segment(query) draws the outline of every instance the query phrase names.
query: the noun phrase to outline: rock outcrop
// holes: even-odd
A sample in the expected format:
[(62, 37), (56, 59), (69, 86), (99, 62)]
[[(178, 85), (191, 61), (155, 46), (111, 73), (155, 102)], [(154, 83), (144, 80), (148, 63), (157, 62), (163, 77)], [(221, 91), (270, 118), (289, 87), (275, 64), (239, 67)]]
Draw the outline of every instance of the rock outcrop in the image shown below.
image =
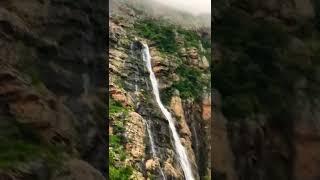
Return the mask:
[(144, 122), (143, 118), (137, 113), (135, 112), (131, 112), (128, 117), (125, 127), (126, 135), (128, 142), (126, 145), (127, 152), (128, 150), (134, 159), (132, 160), (139, 160), (144, 159), (145, 153), (145, 147), (144, 140), (146, 137), (145, 138)]

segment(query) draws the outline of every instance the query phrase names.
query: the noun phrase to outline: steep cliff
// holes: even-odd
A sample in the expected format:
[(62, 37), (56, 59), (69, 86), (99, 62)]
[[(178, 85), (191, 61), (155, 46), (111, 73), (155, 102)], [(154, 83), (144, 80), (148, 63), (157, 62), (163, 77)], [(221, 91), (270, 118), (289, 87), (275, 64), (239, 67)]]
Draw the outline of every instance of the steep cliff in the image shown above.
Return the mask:
[[(110, 174), (111, 178), (148, 179), (184, 179), (184, 174), (181, 167), (175, 145), (174, 139), (167, 120), (161, 111), (153, 93), (152, 86), (142, 52), (143, 44), (147, 44), (150, 50), (152, 69), (159, 83), (160, 97), (166, 107), (174, 117), (175, 125), (182, 144), (186, 150), (191, 164), (193, 174), (196, 179), (210, 178), (210, 148), (208, 144), (210, 135), (211, 106), (209, 61), (210, 57), (210, 34), (208, 26), (194, 26), (179, 20), (176, 15), (180, 13), (168, 8), (163, 8), (161, 4), (151, 6), (149, 1), (134, 1), (127, 3), (123, 1), (111, 1), (112, 8), (109, 24), (109, 91), (110, 95), (109, 112), (109, 132), (111, 141), (109, 149)], [(160, 10), (165, 9), (167, 17), (161, 18), (150, 10), (156, 7)]]
[(302, 180), (312, 180), (319, 179), (320, 175), (318, 170), (320, 157), (319, 124), (319, 113), (320, 107), (318, 95), (320, 91), (319, 45), (319, 5), (318, 1), (302, 0), (262, 1), (258, 0), (231, 0), (229, 1), (217, 1), (214, 14), (214, 50), (213, 54), (214, 82), (213, 86), (217, 89), (214, 105), (213, 146), (213, 170), (215, 179), (266, 180), (272, 179), (279, 180), (289, 179)]
[(105, 157), (106, 147), (105, 138), (106, 98), (102, 95), (106, 92), (105, 73), (105, 60), (106, 56), (105, 47), (107, 7), (106, 2), (102, 1), (89, 2), (84, 0), (77, 1), (57, 0), (32, 0), (28, 1), (12, 0), (1, 0), (0, 5), (0, 126), (0, 179), (104, 179), (106, 162)]

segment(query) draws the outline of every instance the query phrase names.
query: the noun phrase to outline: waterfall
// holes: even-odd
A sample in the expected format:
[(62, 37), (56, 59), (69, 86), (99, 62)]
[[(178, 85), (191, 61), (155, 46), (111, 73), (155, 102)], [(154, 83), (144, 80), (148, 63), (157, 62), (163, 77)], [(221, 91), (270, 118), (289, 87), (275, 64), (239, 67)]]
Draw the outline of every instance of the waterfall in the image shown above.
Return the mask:
[[(155, 148), (154, 139), (153, 139), (151, 130), (149, 125), (148, 122), (145, 122), (147, 129), (148, 134), (151, 146), (151, 152), (154, 159), (158, 158), (157, 157), (156, 151)], [(166, 180), (166, 178), (162, 169), (160, 165), (159, 170), (160, 168), (160, 172), (164, 180)]]
[[(147, 120), (144, 120), (144, 124), (146, 125), (147, 131), (148, 134), (151, 147), (151, 153), (154, 160), (158, 159), (157, 158), (157, 155), (155, 147), (154, 140), (152, 135), (152, 131), (149, 124)], [(138, 90), (138, 79), (139, 73), (140, 75), (139, 69), (137, 64), (138, 73), (137, 71), (138, 75), (137, 77), (137, 74), (134, 74), (135, 88), (135, 94)], [(134, 44), (131, 44), (130, 47), (131, 57), (135, 57), (134, 48)], [(161, 175), (163, 178), (163, 180), (167, 180), (167, 179), (160, 165), (159, 168)], [(147, 83), (146, 78), (143, 79), (145, 80), (147, 87), (147, 89), (149, 89), (148, 85), (148, 81)], [(138, 105), (139, 107), (139, 104)]]
[(146, 87), (147, 85), (147, 90), (149, 90), (149, 87), (148, 82), (145, 77)]
[(154, 142), (151, 131), (149, 124), (146, 122), (145, 122), (147, 129), (148, 133), (151, 146), (151, 153), (154, 155), (152, 156), (156, 156), (156, 154)]
[(150, 78), (153, 90), (154, 96), (155, 94), (156, 101), (160, 108), (162, 112), (168, 121), (169, 122), (169, 126), (172, 132), (173, 137), (175, 146), (175, 149), (178, 155), (180, 164), (184, 173), (186, 180), (194, 180), (191, 167), (186, 151), (184, 147), (181, 143), (180, 138), (175, 127), (173, 118), (169, 112), (164, 106), (161, 101), (159, 93), (158, 84), (154, 73), (152, 69), (151, 60), (151, 58), (148, 47), (145, 43), (142, 51), (143, 59), (146, 62), (147, 68), (150, 74)]
[(196, 157), (199, 157), (199, 153), (198, 155), (199, 151), (199, 145), (198, 141), (199, 143), (198, 139), (197, 132), (195, 128), (195, 126), (193, 123), (192, 127), (195, 139), (196, 149)]
[(138, 83), (137, 85), (138, 81), (136, 73), (134, 76), (135, 82), (135, 92), (139, 91), (138, 90)]

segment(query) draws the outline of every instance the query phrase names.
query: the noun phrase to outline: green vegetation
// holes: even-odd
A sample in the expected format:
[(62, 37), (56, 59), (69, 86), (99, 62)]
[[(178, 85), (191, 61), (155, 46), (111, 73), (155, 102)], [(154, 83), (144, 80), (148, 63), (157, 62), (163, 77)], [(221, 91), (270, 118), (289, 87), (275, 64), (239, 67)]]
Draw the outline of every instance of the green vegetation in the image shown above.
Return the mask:
[(178, 52), (179, 45), (176, 41), (176, 37), (175, 33), (179, 33), (177, 34), (182, 37), (183, 41), (184, 41), (185, 47), (198, 47), (200, 38), (198, 34), (196, 32), (182, 28), (182, 27), (175, 25), (169, 23), (158, 19), (156, 21), (152, 19), (145, 19), (135, 24), (135, 29), (140, 36), (151, 40), (155, 42), (160, 51), (164, 53), (175, 54)]
[(110, 139), (109, 146), (109, 173), (110, 179), (114, 179), (125, 180), (129, 179), (129, 178), (132, 174), (132, 168), (128, 166), (125, 166), (123, 161), (126, 159), (126, 155), (122, 144), (124, 144), (123, 141), (120, 136), (114, 135), (109, 135), (109, 141)]
[(195, 68), (189, 67), (185, 65), (182, 65), (178, 67), (176, 71), (177, 73), (182, 79), (178, 82), (173, 85), (174, 88), (179, 90), (180, 94), (182, 98), (191, 98), (189, 97), (196, 99), (201, 95), (203, 91), (203, 87), (207, 85), (209, 83), (204, 81), (203, 80), (201, 77), (202, 72), (199, 70)]
[(128, 180), (132, 174), (132, 169), (128, 167), (123, 167), (125, 168), (121, 167), (116, 168), (114, 167), (110, 167), (109, 170), (110, 176), (109, 174), (110, 179), (124, 180)]
[(163, 52), (169, 53), (173, 53), (177, 52), (177, 45), (175, 39), (175, 34), (174, 32), (175, 26), (168, 24), (164, 24), (164, 22), (151, 20), (142, 20), (142, 21), (136, 24), (135, 25), (135, 29), (138, 31), (139, 35), (143, 37), (154, 41), (157, 43), (157, 47), (159, 47), (159, 50)]
[(199, 42), (200, 38), (198, 34), (196, 32), (189, 30), (188, 30), (181, 28), (177, 28), (177, 31), (180, 36), (184, 39), (185, 47), (197, 47), (198, 49), (199, 45)]
[(114, 100), (110, 97), (109, 98), (109, 114), (112, 115), (118, 113), (122, 113), (120, 112), (126, 113), (129, 111), (121, 105), (122, 104)]
[(167, 87), (169, 88), (164, 89), (159, 93), (161, 93), (160, 96), (162, 97), (160, 97), (162, 102), (164, 103), (162, 104), (169, 105), (171, 98), (172, 97), (174, 92), (174, 88), (171, 86), (172, 87)]
[(156, 179), (155, 175), (154, 175), (149, 172), (148, 173), (148, 178), (151, 180), (156, 180)]
[(35, 143), (26, 141), (25, 140), (9, 139), (0, 138), (0, 169), (12, 169), (16, 168), (21, 164), (30, 162), (37, 159), (44, 159), (52, 166), (56, 166), (60, 164), (60, 163), (58, 159), (60, 159), (61, 161), (60, 152), (56, 147), (48, 147), (48, 145)]
[(128, 109), (124, 108), (121, 104), (110, 97), (109, 98), (109, 115), (112, 117), (117, 117), (111, 122), (112, 124), (113, 130), (113, 134), (109, 136), (109, 175), (110, 179), (128, 180), (131, 175), (133, 170), (131, 166), (126, 166), (124, 163), (126, 156), (125, 150), (123, 145), (125, 144), (125, 140), (122, 135), (124, 131), (125, 116), (127, 115), (128, 111)]
[(62, 154), (63, 150), (56, 146), (46, 144), (33, 129), (27, 126), (17, 122), (13, 119), (3, 118), (0, 124), (1, 129), (4, 129), (0, 133), (0, 169), (9, 170), (16, 169), (20, 165), (28, 163), (32, 161), (41, 159), (46, 161), (50, 168), (54, 168), (61, 165), (63, 159)]
[(202, 76), (201, 76), (203, 72), (196, 68), (190, 67), (186, 65), (182, 64), (176, 69), (176, 73), (181, 77), (181, 80), (177, 82), (174, 82), (172, 86), (161, 91), (161, 99), (164, 104), (168, 105), (171, 98), (172, 97), (175, 90), (176, 88), (179, 92), (181, 98), (186, 99), (191, 98), (197, 100), (200, 98), (203, 93), (204, 87), (208, 87), (210, 85), (210, 81), (206, 79), (202, 78)]

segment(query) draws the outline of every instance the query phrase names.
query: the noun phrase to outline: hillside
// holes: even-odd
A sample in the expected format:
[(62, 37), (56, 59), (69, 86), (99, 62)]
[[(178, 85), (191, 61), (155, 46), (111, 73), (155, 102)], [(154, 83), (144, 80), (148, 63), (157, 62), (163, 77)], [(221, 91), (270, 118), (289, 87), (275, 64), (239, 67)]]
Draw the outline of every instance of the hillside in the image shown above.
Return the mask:
[[(109, 25), (109, 91), (110, 95), (109, 108), (109, 136), (110, 142), (109, 147), (110, 179), (188, 179), (192, 176), (185, 173), (190, 173), (196, 179), (210, 179), (210, 135), (209, 129), (211, 116), (210, 73), (209, 69), (211, 56), (210, 25), (205, 23), (202, 19), (164, 6), (150, 1), (111, 1), (111, 9)], [(161, 110), (161, 103), (156, 99), (158, 89), (160, 93), (160, 99), (164, 105)], [(186, 161), (182, 160), (185, 149)], [(151, 79), (153, 73), (155, 75), (156, 81)], [(168, 114), (164, 113), (164, 108), (168, 109)], [(147, 67), (149, 60), (151, 67)], [(159, 87), (155, 85), (157, 80)]]

